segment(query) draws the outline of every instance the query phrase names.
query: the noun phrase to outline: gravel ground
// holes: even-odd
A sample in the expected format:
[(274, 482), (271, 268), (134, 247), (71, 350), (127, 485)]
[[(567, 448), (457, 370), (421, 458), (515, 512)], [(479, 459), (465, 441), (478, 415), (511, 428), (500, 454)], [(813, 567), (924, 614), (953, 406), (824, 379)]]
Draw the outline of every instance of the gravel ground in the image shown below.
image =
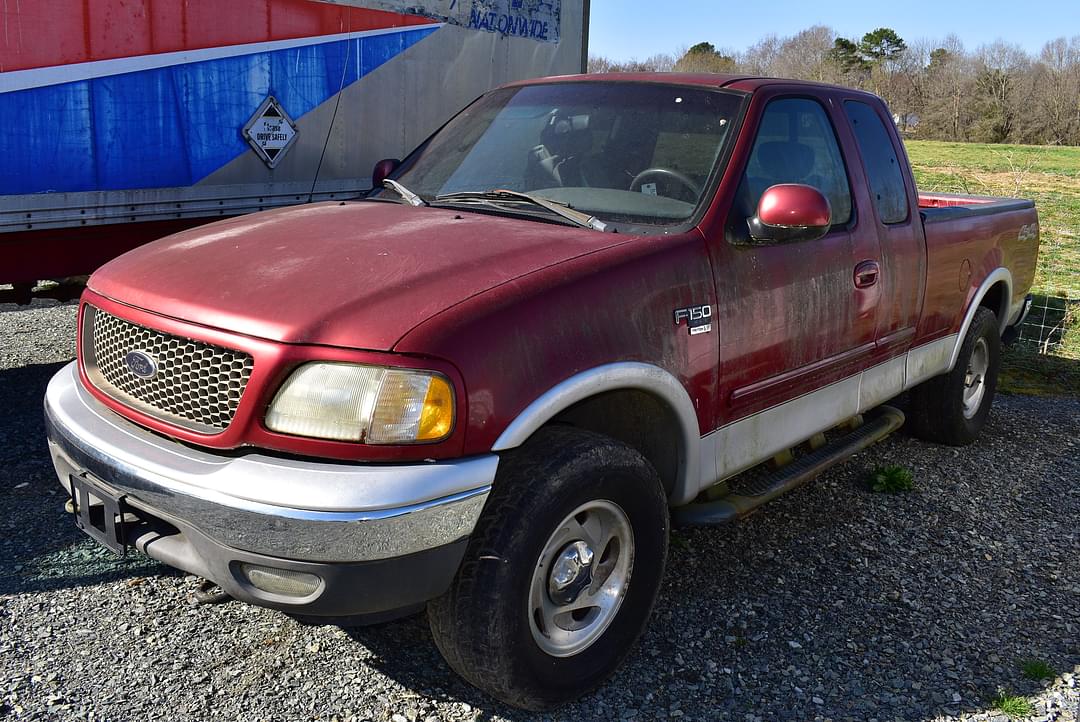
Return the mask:
[[(546, 719), (921, 720), (1006, 720), (989, 702), (1002, 689), (1030, 701), (1032, 719), (1077, 722), (1080, 710), (1080, 401), (999, 397), (982, 440), (968, 449), (937, 448), (898, 434), (733, 527), (677, 531), (664, 587), (651, 626), (630, 661), (602, 690)], [(492, 720), (529, 718), (490, 700), (455, 677), (438, 657), (422, 616), (371, 628), (310, 627), (276, 612), (235, 603), (199, 608), (189, 599), (195, 580), (140, 557), (116, 562), (75, 530), (68, 517), (45, 450), (40, 405), (46, 380), (73, 354), (75, 307), (40, 303), (27, 311), (0, 306), (0, 492), (5, 512), (0, 524), (0, 716), (17, 719), (174, 720)], [(916, 490), (891, 496), (869, 493), (864, 482), (870, 468), (886, 463), (903, 464), (914, 471)], [(1027, 658), (1045, 661), (1058, 675), (1045, 683), (1024, 679), (1018, 664)]]

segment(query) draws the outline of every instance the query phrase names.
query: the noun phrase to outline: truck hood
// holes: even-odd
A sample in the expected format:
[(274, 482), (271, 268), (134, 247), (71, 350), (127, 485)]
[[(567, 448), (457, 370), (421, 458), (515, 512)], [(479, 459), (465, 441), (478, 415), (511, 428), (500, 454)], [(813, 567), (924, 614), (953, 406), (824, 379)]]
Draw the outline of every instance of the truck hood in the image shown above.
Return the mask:
[(422, 321), (472, 296), (533, 271), (626, 240), (621, 236), (565, 226), (468, 212), (375, 202), (317, 204), (259, 213), (188, 230), (135, 249), (102, 267), (90, 278), (89, 287), (101, 295), (144, 310), (216, 328), (280, 342), (315, 344), (388, 351), (400, 338)]

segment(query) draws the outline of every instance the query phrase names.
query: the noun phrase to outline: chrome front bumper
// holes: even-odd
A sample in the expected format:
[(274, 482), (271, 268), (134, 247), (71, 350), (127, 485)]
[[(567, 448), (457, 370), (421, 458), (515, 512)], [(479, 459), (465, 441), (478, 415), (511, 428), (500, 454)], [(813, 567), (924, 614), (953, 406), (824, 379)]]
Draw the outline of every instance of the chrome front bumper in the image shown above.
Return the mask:
[(488, 494), (499, 461), (494, 454), (451, 462), (412, 464), (366, 464), (318, 462), (275, 457), (253, 452), (237, 455), (217, 454), (183, 445), (129, 423), (97, 402), (81, 385), (74, 362), (55, 375), (46, 390), (45, 411), (50, 450), (60, 482), (69, 491), (69, 475), (88, 472), (128, 498), (130, 504), (170, 521), (184, 522), (222, 545), (263, 555), (318, 562), (359, 562), (400, 557), (460, 540), (472, 531)]

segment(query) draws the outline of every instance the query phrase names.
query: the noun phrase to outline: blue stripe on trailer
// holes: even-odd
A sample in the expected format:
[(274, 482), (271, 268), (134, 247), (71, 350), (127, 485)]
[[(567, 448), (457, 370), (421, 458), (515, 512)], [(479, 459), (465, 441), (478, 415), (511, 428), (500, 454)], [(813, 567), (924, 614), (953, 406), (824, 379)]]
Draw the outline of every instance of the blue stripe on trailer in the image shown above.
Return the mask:
[(4, 172), (0, 174), (0, 195), (185, 186), (192, 185), (250, 149), (240, 131), (267, 95), (273, 94), (295, 120), (334, 96), (341, 87), (353, 83), (439, 28), (420, 26), (370, 36), (153, 69), (0, 94), (0, 114), (8, 126), (0, 138), (0, 152)]

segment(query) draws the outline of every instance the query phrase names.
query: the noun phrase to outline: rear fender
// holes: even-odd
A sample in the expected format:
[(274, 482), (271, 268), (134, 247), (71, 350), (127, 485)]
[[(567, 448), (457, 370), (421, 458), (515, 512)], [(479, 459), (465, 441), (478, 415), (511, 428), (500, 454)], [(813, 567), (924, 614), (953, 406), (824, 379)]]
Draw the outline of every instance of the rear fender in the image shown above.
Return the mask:
[(964, 340), (976, 313), (983, 299), (997, 283), (1004, 282), (1006, 287), (1006, 292), (1002, 296), (1001, 308), (993, 309), (999, 320), (999, 332), (1003, 333), (1007, 326), (1012, 315), (1011, 301), (1013, 290), (1013, 279), (1009, 270), (999, 266), (985, 278), (971, 298), (969, 302), (952, 351), (947, 371), (951, 371), (955, 366)]

